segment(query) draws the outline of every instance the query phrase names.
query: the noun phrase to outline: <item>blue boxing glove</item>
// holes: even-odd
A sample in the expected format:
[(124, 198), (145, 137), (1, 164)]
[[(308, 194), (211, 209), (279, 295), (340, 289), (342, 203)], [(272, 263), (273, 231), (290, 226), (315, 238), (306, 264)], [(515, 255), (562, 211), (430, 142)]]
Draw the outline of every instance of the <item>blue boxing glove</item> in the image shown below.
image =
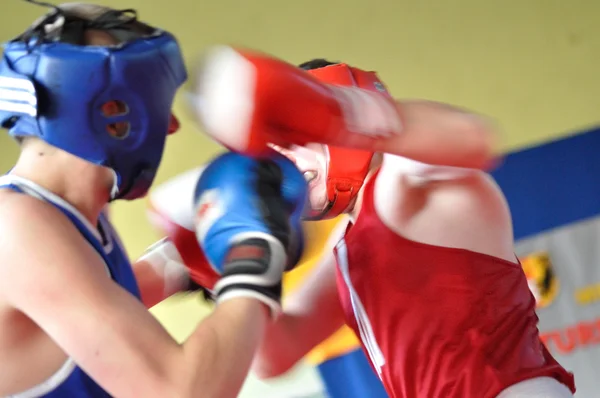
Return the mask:
[(275, 316), (281, 309), (282, 274), (297, 264), (303, 249), (303, 233), (300, 219), (307, 199), (307, 184), (302, 174), (290, 160), (274, 152), (271, 158), (259, 160), (233, 153), (227, 153), (218, 157), (209, 164), (200, 178), (195, 191), (195, 219), (196, 235), (210, 265), (221, 277), (214, 288), (217, 303), (236, 297), (252, 297), (268, 305)]

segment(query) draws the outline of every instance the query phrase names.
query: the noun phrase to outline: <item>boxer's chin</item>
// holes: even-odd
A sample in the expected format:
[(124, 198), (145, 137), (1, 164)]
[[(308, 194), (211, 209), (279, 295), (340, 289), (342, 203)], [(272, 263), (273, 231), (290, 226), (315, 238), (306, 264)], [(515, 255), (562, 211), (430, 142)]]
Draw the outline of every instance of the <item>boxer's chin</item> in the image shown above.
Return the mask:
[(326, 178), (326, 166), (325, 153), (321, 144), (310, 144), (306, 146), (302, 146), (292, 145), (287, 148), (274, 144), (269, 144), (269, 146), (293, 162), (303, 175), (308, 185), (309, 192), (308, 199), (311, 211), (319, 215), (328, 205)]
[(327, 192), (326, 186), (323, 180), (320, 179), (320, 181), (314, 181), (309, 184), (308, 200), (311, 208), (314, 212), (322, 212), (326, 208), (328, 203)]

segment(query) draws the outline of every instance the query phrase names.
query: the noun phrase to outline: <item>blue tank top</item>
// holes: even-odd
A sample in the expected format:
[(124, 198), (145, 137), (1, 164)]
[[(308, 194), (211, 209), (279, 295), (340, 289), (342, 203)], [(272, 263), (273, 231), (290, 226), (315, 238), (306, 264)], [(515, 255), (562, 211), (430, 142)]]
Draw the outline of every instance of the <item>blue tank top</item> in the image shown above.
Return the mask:
[[(110, 274), (112, 279), (124, 289), (140, 300), (140, 292), (130, 262), (116, 233), (105, 215), (101, 215), (97, 228), (93, 227), (76, 209), (64, 200), (30, 181), (13, 175), (5, 175), (0, 178), (0, 188), (6, 188), (44, 200), (53, 205), (69, 218), (82, 235), (104, 260), (107, 270)], [(8, 398), (32, 398), (36, 397), (59, 398), (103, 398), (111, 396), (105, 391), (69, 358), (63, 366), (56, 373), (43, 383), (23, 392), (7, 397)]]

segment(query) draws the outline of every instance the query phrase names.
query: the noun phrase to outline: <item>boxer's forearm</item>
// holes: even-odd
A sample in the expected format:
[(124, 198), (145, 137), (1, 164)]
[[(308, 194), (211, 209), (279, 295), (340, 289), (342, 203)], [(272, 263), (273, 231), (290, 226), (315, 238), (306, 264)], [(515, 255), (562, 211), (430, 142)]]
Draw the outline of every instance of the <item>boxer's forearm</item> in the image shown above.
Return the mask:
[(384, 137), (375, 137), (357, 132), (352, 132), (342, 137), (344, 141), (335, 144), (361, 149), (398, 155), (433, 165), (451, 166), (478, 169), (487, 169), (495, 165), (497, 137), (491, 123), (481, 116), (463, 111), (446, 104), (420, 100), (412, 101), (397, 101), (396, 105), (401, 122), (401, 129), (397, 132)]
[[(262, 378), (269, 378), (278, 376), (286, 372), (315, 347), (329, 337), (344, 325), (344, 315), (339, 300), (336, 281), (335, 259), (332, 251), (325, 249), (327, 254), (296, 291), (287, 298), (285, 306), (285, 313), (280, 316), (276, 322), (270, 325), (267, 329), (264, 341), (259, 350), (254, 367), (255, 373)], [(347, 223), (342, 222), (332, 233), (327, 245), (328, 248), (334, 244)]]
[(253, 364), (253, 371), (260, 379), (266, 379), (280, 376), (287, 372), (299, 361), (304, 357), (315, 344), (305, 344), (305, 335), (301, 336), (299, 334), (305, 331), (307, 325), (302, 325), (302, 320), (290, 315), (282, 314), (276, 323), (267, 328), (263, 342), (258, 351)]
[(246, 298), (240, 298), (226, 301), (218, 305), (213, 313), (203, 320), (196, 330), (183, 345), (188, 367), (187, 373), (190, 377), (190, 387), (200, 396), (207, 398), (232, 398), (237, 396), (247, 375), (255, 352), (262, 339), (267, 324), (270, 318), (269, 308), (257, 300)]

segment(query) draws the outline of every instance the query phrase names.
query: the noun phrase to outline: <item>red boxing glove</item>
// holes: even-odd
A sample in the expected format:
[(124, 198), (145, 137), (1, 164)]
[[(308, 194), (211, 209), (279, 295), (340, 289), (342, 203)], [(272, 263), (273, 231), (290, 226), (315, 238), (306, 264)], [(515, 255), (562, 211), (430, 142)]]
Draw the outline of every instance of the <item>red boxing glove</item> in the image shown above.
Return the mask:
[(342, 64), (307, 72), (283, 61), (261, 53), (225, 47), (216, 47), (208, 52), (198, 74), (196, 89), (195, 111), (208, 134), (232, 150), (255, 156), (264, 155), (268, 143), (283, 145), (313, 142), (351, 147), (364, 145), (364, 141), (399, 133), (402, 128), (401, 119), (396, 105), (374, 73), (361, 71)]
[(214, 271), (207, 261), (199, 244), (194, 230), (193, 205), (193, 191), (202, 169), (195, 169), (180, 175), (151, 191), (148, 212), (148, 216), (151, 223), (160, 233), (166, 236), (175, 247), (188, 271), (191, 281), (211, 291), (220, 276)]

